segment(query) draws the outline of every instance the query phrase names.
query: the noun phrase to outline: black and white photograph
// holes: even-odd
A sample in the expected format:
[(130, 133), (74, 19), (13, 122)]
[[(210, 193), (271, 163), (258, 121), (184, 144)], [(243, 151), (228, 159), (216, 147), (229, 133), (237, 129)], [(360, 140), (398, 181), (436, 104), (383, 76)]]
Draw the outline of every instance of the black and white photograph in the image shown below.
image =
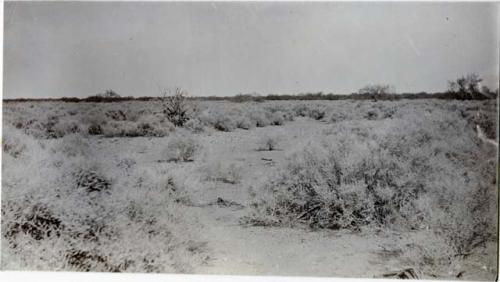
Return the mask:
[(206, 2), (136, 1), (4, 1), (3, 6), (3, 51), (1, 187), (1, 271), (102, 272), (307, 277), (498, 281), (498, 125), (500, 16), (498, 2), (378, 2), (242, 1)]

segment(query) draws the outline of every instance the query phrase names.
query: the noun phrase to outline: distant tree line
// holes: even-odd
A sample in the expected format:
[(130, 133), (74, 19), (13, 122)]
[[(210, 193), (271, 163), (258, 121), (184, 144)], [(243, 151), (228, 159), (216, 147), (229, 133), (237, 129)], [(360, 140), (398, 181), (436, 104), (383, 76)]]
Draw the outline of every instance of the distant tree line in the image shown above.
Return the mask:
[[(448, 89), (444, 92), (426, 93), (428, 92), (410, 93), (396, 93), (395, 89), (392, 85), (386, 84), (370, 84), (358, 90), (358, 92), (349, 94), (335, 94), (331, 93), (325, 94), (322, 92), (313, 93), (285, 94), (277, 94), (259, 95), (258, 93), (244, 94), (238, 94), (234, 96), (215, 96), (193, 97), (185, 97), (189, 100), (216, 101), (249, 102), (279, 101), (282, 100), (373, 100), (371, 101), (384, 100), (419, 99), (475, 100), (494, 99), (498, 98), (499, 90), (493, 91), (487, 87), (480, 84), (482, 80), (475, 74), (470, 74), (448, 82)], [(148, 101), (153, 100), (164, 101), (166, 97), (154, 97), (150, 96), (136, 97), (131, 96), (123, 97), (110, 89), (102, 93), (84, 98), (71, 97), (34, 99), (30, 98), (4, 99), (4, 102), (17, 101), (15, 102), (30, 101), (52, 101), (75, 102), (109, 102), (132, 101)]]

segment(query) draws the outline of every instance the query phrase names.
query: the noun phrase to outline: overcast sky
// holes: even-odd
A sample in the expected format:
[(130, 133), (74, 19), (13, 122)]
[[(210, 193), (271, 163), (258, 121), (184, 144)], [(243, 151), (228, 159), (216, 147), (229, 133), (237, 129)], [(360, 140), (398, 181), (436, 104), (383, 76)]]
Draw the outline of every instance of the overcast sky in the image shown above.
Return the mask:
[(258, 3), (116, 3), (75, 2), (23, 3), (5, 2), (4, 14), (4, 98), (36, 97), (89, 96), (111, 88), (123, 96), (157, 96), (161, 87), (180, 86), (197, 96), (257, 92), (262, 94), (312, 92), (352, 93), (369, 83), (388, 83), (394, 85), (398, 92), (445, 91), (448, 80), (473, 72), (485, 79), (484, 84), (496, 89), (498, 82), (498, 5), (494, 3)]

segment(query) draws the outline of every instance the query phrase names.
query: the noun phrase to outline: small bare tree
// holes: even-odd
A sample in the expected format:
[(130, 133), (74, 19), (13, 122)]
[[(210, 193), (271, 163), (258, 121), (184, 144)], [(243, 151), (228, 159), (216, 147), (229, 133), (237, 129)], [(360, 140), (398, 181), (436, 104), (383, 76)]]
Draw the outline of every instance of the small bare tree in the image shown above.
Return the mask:
[(119, 96), (114, 90), (110, 89), (107, 90), (102, 94), (99, 95), (106, 98), (120, 98), (120, 94)]
[(388, 84), (377, 84), (371, 85), (371, 84), (361, 88), (358, 92), (358, 94), (366, 95), (370, 95), (374, 101), (376, 101), (384, 96), (384, 95), (393, 94), (395, 91), (394, 87)]
[(188, 92), (178, 87), (169, 89), (163, 90), (162, 94), (163, 112), (166, 116), (168, 120), (176, 126), (182, 127), (189, 119), (188, 113), (189, 109), (188, 104), (186, 98)]

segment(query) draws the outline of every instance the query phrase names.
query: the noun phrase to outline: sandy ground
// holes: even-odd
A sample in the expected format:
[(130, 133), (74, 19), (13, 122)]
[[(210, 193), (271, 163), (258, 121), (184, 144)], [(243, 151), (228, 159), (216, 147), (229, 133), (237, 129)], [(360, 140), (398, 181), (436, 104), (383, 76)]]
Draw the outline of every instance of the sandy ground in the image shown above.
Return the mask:
[[(287, 155), (297, 148), (320, 135), (329, 125), (308, 119), (298, 119), (283, 126), (259, 128), (246, 131), (239, 129), (233, 132), (213, 132), (196, 135), (203, 148), (195, 161), (190, 163), (175, 163), (161, 162), (161, 153), (169, 137), (161, 138), (105, 138), (91, 140), (96, 143), (93, 147), (105, 153), (110, 162), (116, 162), (127, 156), (135, 158), (137, 167), (145, 167), (168, 173), (183, 181), (189, 204), (179, 204), (178, 212), (187, 224), (202, 231), (198, 233), (200, 241), (207, 243), (199, 248), (209, 255), (207, 263), (196, 268), (194, 273), (209, 274), (331, 276), (344, 277), (372, 277), (391, 271), (413, 266), (418, 272), (418, 266), (403, 258), (401, 246), (425, 245), (428, 238), (425, 232), (407, 232), (364, 230), (358, 232), (325, 230), (313, 231), (303, 228), (263, 227), (246, 227), (239, 224), (240, 219), (251, 212), (252, 193), (285, 159)], [(240, 183), (232, 184), (204, 180), (203, 167), (221, 163), (234, 163), (243, 171)], [(466, 279), (468, 275), (488, 280), (495, 279), (492, 269), (496, 258), (488, 258), (489, 264), (484, 266), (484, 258), (477, 263), (471, 262), (465, 273), (460, 277)], [(256, 151), (259, 138), (266, 135), (280, 136), (279, 151)], [(422, 278), (450, 278), (457, 275), (452, 269), (449, 273), (419, 273)], [(215, 204), (219, 197), (236, 205), (225, 207)]]

